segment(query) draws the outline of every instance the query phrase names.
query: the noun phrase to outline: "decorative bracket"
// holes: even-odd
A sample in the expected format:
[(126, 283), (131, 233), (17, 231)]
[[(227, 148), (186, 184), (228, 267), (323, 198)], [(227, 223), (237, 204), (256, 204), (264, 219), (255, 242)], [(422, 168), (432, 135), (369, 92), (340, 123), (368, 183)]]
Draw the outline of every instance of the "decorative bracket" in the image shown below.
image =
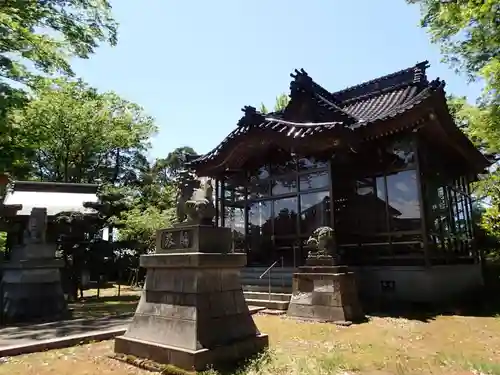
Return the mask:
[(246, 106), (241, 109), (244, 113), (243, 117), (239, 120), (237, 125), (240, 127), (243, 126), (256, 126), (261, 124), (261, 123), (265, 122), (265, 116), (261, 113), (254, 107), (250, 106)]

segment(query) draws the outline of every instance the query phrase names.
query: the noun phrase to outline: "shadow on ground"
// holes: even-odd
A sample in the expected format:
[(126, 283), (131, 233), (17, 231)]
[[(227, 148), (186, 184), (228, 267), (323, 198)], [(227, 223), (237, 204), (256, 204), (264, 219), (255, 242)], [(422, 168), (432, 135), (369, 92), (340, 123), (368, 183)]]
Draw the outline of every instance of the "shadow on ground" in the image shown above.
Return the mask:
[(416, 303), (406, 304), (388, 299), (384, 301), (369, 302), (364, 306), (366, 314), (370, 316), (385, 317), (396, 317), (427, 322), (439, 316), (449, 316), (454, 315), (476, 317), (500, 317), (500, 299), (497, 297), (500, 293), (500, 288), (485, 288), (451, 301), (443, 302), (439, 304), (434, 304)]
[(118, 297), (119, 296), (88, 297), (69, 304), (69, 308), (72, 309), (72, 318), (100, 318), (114, 316), (120, 316), (124, 314), (131, 314), (135, 312), (139, 299), (139, 295), (126, 295)]
[(0, 330), (0, 346), (7, 345), (13, 345), (28, 341), (34, 341), (45, 340), (64, 337), (86, 333), (94, 331), (100, 331), (109, 330), (122, 327), (128, 324), (130, 317), (122, 317), (120, 318), (112, 317), (89, 320), (83, 319), (78, 319), (67, 321), (62, 321), (33, 325), (29, 326), (25, 325), (5, 327)]
[[(483, 270), (483, 275), (485, 286), (476, 290), (460, 296), (450, 301), (443, 301), (438, 304), (427, 304), (421, 303), (405, 304), (398, 301), (392, 301), (389, 294), (385, 300), (379, 301), (371, 301), (363, 300), (363, 306), (366, 314), (370, 316), (387, 317), (397, 317), (426, 322), (431, 320), (438, 316), (449, 316), (453, 315), (475, 317), (500, 317), (500, 300), (498, 297), (500, 294), (500, 264), (494, 263), (486, 265)], [(418, 284), (414, 287), (418, 288)]]

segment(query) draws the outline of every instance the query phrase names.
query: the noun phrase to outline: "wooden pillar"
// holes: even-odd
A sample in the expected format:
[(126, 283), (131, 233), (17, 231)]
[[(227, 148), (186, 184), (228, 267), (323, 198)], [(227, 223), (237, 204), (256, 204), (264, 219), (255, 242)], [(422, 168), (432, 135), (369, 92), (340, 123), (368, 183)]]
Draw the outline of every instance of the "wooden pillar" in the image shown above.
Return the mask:
[(344, 259), (340, 255), (340, 247), (338, 246), (337, 231), (335, 224), (335, 199), (333, 185), (333, 179), (337, 177), (333, 174), (333, 164), (330, 158), (328, 162), (329, 183), (330, 205), (330, 220), (331, 226), (334, 230), (334, 244), (337, 255), (342, 263), (344, 265)]
[(220, 202), (221, 227), (225, 227), (225, 186), (226, 176), (223, 176), (221, 179), (220, 196), (221, 204)]
[(334, 207), (335, 209), (334, 199), (333, 178), (334, 178), (333, 173), (333, 164), (331, 160), (329, 160), (328, 163), (329, 183), (330, 204), (330, 219), (331, 227), (335, 230), (335, 221)]
[(432, 263), (430, 258), (430, 254), (428, 238), (427, 212), (428, 208), (426, 203), (425, 194), (425, 173), (422, 169), (422, 166), (420, 154), (420, 139), (416, 134), (414, 137), (413, 147), (415, 156), (416, 170), (416, 182), (418, 186), (418, 196), (420, 209), (421, 223), (421, 230), (424, 252), (424, 261), (426, 266), (431, 266)]
[(219, 225), (219, 219), (220, 211), (219, 207), (220, 201), (220, 179), (218, 178), (216, 178), (215, 183), (215, 226), (218, 227)]
[(247, 255), (247, 260), (249, 253), (250, 249), (248, 231), (249, 208), (248, 205), (249, 183), (249, 173), (246, 171), (244, 172), (245, 176), (244, 198), (244, 245), (245, 251)]
[(482, 248), (478, 248), (476, 239), (477, 237), (477, 229), (474, 224), (473, 217), (473, 211), (471, 191), (470, 184), (470, 176), (466, 176), (465, 178), (466, 198), (466, 202), (470, 212), (470, 219), (472, 246), (472, 250), (475, 258), (475, 262), (480, 263), (482, 266), (484, 262), (484, 253)]

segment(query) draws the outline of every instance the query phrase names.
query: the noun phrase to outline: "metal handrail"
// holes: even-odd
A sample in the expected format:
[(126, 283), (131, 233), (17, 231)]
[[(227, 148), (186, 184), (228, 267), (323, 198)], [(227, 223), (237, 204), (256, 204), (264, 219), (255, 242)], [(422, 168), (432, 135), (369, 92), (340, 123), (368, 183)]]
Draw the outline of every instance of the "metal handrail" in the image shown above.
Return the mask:
[(271, 269), (280, 261), (278, 260), (277, 260), (271, 264), (259, 277), (259, 279), (262, 279), (263, 277), (264, 276), (271, 271)]
[[(275, 267), (278, 262), (282, 262), (281, 263), (282, 270), (284, 266), (283, 261), (283, 257), (281, 257), (280, 260), (277, 260), (270, 265), (259, 277), (259, 279), (262, 279), (267, 273), (268, 277), (268, 300), (271, 301), (271, 270)], [(284, 282), (283, 275), (282, 276), (282, 286), (284, 286)]]

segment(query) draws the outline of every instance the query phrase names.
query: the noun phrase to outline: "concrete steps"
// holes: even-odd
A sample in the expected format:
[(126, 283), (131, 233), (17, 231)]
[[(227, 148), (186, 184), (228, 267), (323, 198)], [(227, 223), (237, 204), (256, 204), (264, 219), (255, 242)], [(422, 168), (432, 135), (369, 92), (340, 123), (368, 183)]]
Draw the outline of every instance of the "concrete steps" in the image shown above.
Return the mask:
[(288, 310), (289, 302), (283, 301), (267, 300), (247, 299), (246, 298), (247, 303), (252, 305), (254, 306), (263, 307), (263, 309), (284, 311)]
[(260, 300), (266, 300), (283, 301), (288, 302), (290, 299), (290, 293), (281, 293), (271, 292), (273, 293), (264, 292), (244, 291), (244, 293), (245, 299)]
[(278, 311), (286, 311), (290, 302), (292, 287), (292, 277), (294, 269), (290, 267), (275, 267), (267, 274), (260, 278), (261, 275), (266, 271), (267, 267), (245, 267), (241, 273), (241, 280), (246, 301), (248, 305), (264, 307), (269, 310)]
[(244, 295), (248, 305), (259, 306), (267, 309), (276, 310), (287, 310), (291, 298), (291, 294), (285, 293), (278, 293), (258, 292), (252, 292), (244, 291)]

